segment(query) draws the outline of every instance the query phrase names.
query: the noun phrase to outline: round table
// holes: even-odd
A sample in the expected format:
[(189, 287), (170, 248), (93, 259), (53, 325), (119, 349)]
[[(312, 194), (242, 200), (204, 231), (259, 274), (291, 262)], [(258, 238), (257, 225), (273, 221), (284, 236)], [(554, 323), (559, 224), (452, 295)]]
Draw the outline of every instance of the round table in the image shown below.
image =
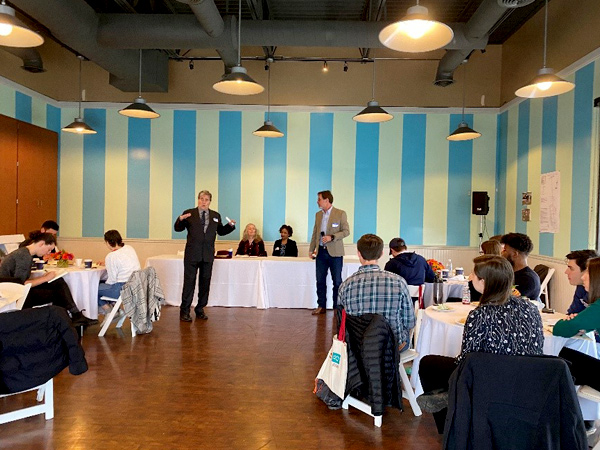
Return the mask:
[[(474, 305), (465, 305), (461, 303), (449, 303), (449, 311), (438, 311), (432, 307), (428, 307), (424, 312), (422, 321), (416, 345), (416, 350), (419, 354), (413, 363), (411, 382), (417, 396), (423, 393), (418, 371), (421, 358), (428, 355), (437, 355), (455, 357), (460, 353), (464, 326), (459, 323), (459, 319), (465, 319), (470, 311), (474, 309)], [(544, 354), (556, 356), (564, 346), (568, 347), (594, 357), (599, 358), (595, 340), (589, 336), (566, 338), (555, 336), (545, 329), (544, 334)], [(594, 420), (600, 417), (599, 404), (580, 399), (583, 414), (586, 420)], [(566, 317), (561, 313), (550, 314), (541, 314), (544, 325), (554, 324), (557, 320)]]

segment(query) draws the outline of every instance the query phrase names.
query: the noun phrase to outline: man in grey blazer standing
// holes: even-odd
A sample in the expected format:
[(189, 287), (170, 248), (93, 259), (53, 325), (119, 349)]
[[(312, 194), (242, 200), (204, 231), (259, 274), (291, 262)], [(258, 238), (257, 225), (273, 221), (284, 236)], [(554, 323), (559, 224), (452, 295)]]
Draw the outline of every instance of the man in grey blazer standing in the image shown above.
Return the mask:
[(180, 320), (184, 322), (191, 322), (190, 309), (192, 303), (196, 278), (199, 271), (198, 284), (198, 303), (195, 309), (196, 319), (207, 320), (204, 309), (208, 302), (212, 269), (214, 260), (216, 235), (222, 236), (231, 233), (235, 228), (235, 221), (231, 220), (227, 224), (222, 225), (220, 213), (209, 209), (212, 198), (212, 194), (206, 189), (198, 193), (198, 207), (186, 210), (183, 214), (178, 217), (174, 225), (174, 230), (180, 232), (186, 229), (188, 230), (184, 259), (184, 280), (182, 294), (182, 300), (180, 308)]
[(320, 209), (316, 214), (309, 252), (312, 258), (316, 258), (316, 275), (317, 297), (318, 307), (312, 312), (313, 316), (326, 313), (327, 289), (326, 281), (328, 269), (330, 271), (333, 283), (333, 308), (337, 308), (338, 293), (339, 287), (342, 282), (342, 273), (344, 250), (343, 239), (348, 236), (350, 232), (345, 211), (332, 207), (333, 196), (330, 190), (319, 192), (317, 202)]

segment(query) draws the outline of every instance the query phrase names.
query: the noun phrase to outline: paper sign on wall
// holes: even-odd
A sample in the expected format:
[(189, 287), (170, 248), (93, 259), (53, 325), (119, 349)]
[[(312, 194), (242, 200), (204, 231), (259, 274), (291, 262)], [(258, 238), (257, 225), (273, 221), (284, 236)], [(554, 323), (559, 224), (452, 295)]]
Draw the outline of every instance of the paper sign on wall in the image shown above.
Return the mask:
[(541, 175), (540, 210), (540, 232), (553, 233), (559, 233), (560, 198), (560, 171), (556, 171)]

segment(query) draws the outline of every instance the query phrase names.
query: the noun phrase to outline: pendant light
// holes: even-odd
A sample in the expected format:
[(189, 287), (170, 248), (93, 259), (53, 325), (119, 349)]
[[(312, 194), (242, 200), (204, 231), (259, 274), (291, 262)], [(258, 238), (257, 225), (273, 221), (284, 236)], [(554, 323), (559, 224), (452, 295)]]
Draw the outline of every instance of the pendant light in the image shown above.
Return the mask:
[(268, 106), (267, 115), (267, 119), (261, 127), (253, 132), (253, 135), (266, 138), (276, 138), (283, 137), (285, 133), (281, 132), (277, 127), (276, 128), (270, 120), (270, 88), (271, 68), (269, 63), (268, 68), (268, 75), (267, 92), (268, 100), (267, 104)]
[(135, 99), (133, 103), (117, 112), (122, 115), (133, 118), (152, 119), (160, 117), (160, 115), (153, 110), (148, 104), (147, 106), (145, 99), (141, 96), (142, 86), (142, 51), (140, 48), (139, 53), (139, 83), (138, 98)]
[(5, 4), (5, 0), (2, 0), (0, 7), (0, 46), (27, 48), (40, 46), (44, 41), (42, 36), (28, 28), (23, 22), (16, 18), (15, 9)]
[(547, 45), (548, 11), (548, 1), (546, 0), (545, 9), (544, 41), (543, 50), (543, 68), (539, 70), (537, 76), (532, 79), (528, 84), (515, 91), (515, 96), (526, 98), (541, 98), (559, 95), (570, 91), (576, 87), (574, 83), (565, 80), (554, 74), (554, 69), (546, 67)]
[(417, 4), (407, 9), (407, 15), (399, 21), (385, 27), (379, 34), (379, 40), (385, 46), (393, 50), (412, 53), (425, 52), (435, 50), (443, 47), (453, 40), (454, 35), (453, 30), (446, 24), (434, 20), (429, 17), (427, 8), (419, 5), (419, 0), (417, 0)]
[(82, 96), (82, 62), (84, 57), (78, 54), (79, 64), (79, 113), (72, 123), (62, 128), (62, 131), (77, 134), (94, 134), (98, 133), (95, 130), (85, 123), (82, 117), (82, 109), (81, 107), (83, 94)]
[(222, 93), (234, 95), (251, 95), (258, 94), (264, 91), (264, 87), (259, 84), (248, 75), (246, 69), (241, 64), (241, 0), (239, 0), (238, 29), (238, 64), (231, 68), (231, 73), (225, 73), (219, 81), (213, 84), (213, 89), (214, 89)]
[(462, 118), (456, 130), (445, 138), (450, 141), (461, 141), (472, 140), (481, 137), (481, 133), (478, 132), (469, 127), (465, 119), (465, 113), (464, 115), (465, 107), (466, 81), (466, 61), (462, 63), (464, 64), (463, 73), (464, 80), (463, 81), (463, 95), (462, 114)]
[(393, 119), (393, 115), (390, 114), (380, 107), (378, 102), (375, 99), (375, 59), (373, 59), (372, 89), (372, 100), (368, 102), (367, 107), (359, 113), (353, 117), (354, 121), (366, 123), (373, 123), (386, 122)]

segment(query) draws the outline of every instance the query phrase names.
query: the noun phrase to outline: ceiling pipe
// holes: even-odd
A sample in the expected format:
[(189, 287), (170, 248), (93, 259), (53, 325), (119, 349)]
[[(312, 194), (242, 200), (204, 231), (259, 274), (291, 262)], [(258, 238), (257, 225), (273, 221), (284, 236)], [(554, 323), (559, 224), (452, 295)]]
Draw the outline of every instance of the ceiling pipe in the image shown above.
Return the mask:
[[(101, 14), (98, 29), (98, 43), (104, 46), (114, 48), (166, 48), (170, 49), (183, 48), (216, 48), (229, 45), (236, 51), (236, 24), (234, 16), (225, 16), (225, 31), (217, 37), (212, 37), (198, 27), (197, 19), (190, 15)], [(323, 47), (376, 48), (384, 48), (378, 38), (378, 33), (388, 22), (334, 21), (296, 21), (263, 20), (259, 21), (244, 21), (242, 25), (243, 32), (241, 38), (243, 46)], [(487, 42), (487, 37), (483, 39), (468, 39), (464, 36), (462, 24), (454, 24), (455, 38), (445, 49), (466, 48), (484, 49)]]
[[(505, 14), (509, 13), (516, 7), (524, 6), (529, 0), (506, 3), (504, 0), (484, 0), (463, 28), (463, 36), (466, 42), (475, 41), (485, 41), (484, 49), (493, 28), (502, 18)], [(449, 50), (439, 62), (434, 83), (436, 86), (445, 87), (454, 83), (453, 73), (471, 53), (478, 48), (471, 45)]]
[[(209, 37), (214, 38), (220, 37), (226, 31), (225, 23), (218, 10), (213, 0), (178, 0), (180, 3), (187, 4), (191, 9), (200, 25)], [(226, 67), (231, 67), (236, 65), (238, 61), (237, 42), (236, 36), (233, 36), (233, 47), (229, 45), (214, 46)], [(235, 23), (230, 23), (229, 32), (234, 34), (237, 28)], [(231, 18), (230, 21), (235, 19)]]
[[(102, 47), (95, 38), (98, 30), (98, 15), (87, 3), (79, 0), (11, 0), (11, 4), (46, 27), (56, 39), (80, 53), (110, 73), (110, 83), (116, 82), (115, 86), (122, 90), (129, 92), (138, 92), (138, 71), (139, 51)], [(168, 55), (153, 49), (144, 53), (145, 61), (152, 61), (152, 65), (148, 64), (144, 69), (143, 78), (144, 82), (143, 91), (167, 92), (168, 88)]]
[(31, 73), (41, 73), (46, 71), (43, 66), (43, 62), (41, 56), (38, 51), (34, 48), (22, 48), (14, 47), (0, 46), (0, 50), (1, 49), (18, 57), (23, 61), (23, 65), (20, 67), (24, 70)]

